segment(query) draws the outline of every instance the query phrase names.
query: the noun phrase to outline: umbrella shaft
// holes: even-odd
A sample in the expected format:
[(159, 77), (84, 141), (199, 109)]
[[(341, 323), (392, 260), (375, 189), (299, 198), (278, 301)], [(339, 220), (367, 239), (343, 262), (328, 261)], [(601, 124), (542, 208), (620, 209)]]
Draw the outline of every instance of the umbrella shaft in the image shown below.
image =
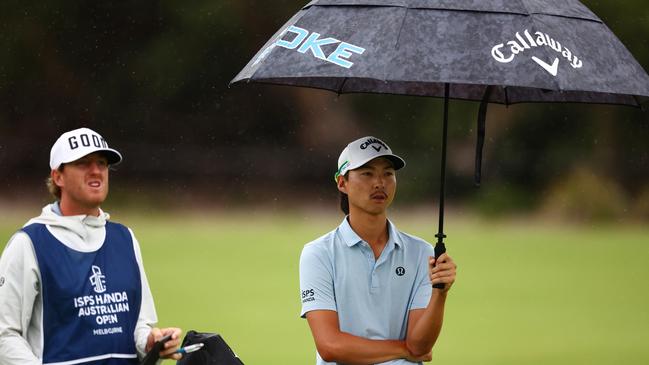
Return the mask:
[(441, 179), (439, 198), (439, 230), (436, 236), (438, 239), (437, 243), (443, 243), (443, 239), (446, 237), (443, 232), (444, 222), (445, 185), (446, 154), (447, 150), (448, 116), (450, 87), (448, 83), (445, 83), (444, 100), (443, 130), (442, 142), (441, 165), (440, 181)]
[[(441, 182), (440, 187), (439, 218), (439, 230), (436, 236), (438, 240), (434, 248), (434, 253), (437, 260), (446, 250), (445, 245), (443, 241), (446, 236), (443, 232), (444, 216), (445, 181), (446, 156), (447, 148), (448, 111), (449, 105), (449, 84), (445, 83), (443, 128), (443, 132), (441, 162), (441, 174), (440, 178)], [(433, 288), (440, 289), (444, 289), (445, 284), (441, 283), (433, 284)]]

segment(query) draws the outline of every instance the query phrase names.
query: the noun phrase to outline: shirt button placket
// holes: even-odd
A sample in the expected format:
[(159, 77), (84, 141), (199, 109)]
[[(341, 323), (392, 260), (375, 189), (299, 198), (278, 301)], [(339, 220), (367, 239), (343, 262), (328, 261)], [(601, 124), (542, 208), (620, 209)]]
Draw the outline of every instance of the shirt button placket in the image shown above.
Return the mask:
[(373, 252), (371, 248), (367, 243), (363, 241), (362, 244), (363, 250), (368, 261), (368, 266), (370, 269), (370, 291), (373, 292), (378, 286), (376, 282), (376, 276), (375, 272), (376, 266), (376, 261)]

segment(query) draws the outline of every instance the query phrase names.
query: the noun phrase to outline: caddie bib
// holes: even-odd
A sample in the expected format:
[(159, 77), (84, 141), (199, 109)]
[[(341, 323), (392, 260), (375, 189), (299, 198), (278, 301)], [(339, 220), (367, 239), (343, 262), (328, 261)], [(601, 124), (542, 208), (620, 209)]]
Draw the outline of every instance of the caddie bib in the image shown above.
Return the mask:
[(41, 293), (43, 301), (43, 365), (57, 365), (88, 364), (97, 365), (114, 365), (137, 364), (134, 332), (139, 315), (141, 302), (141, 281), (139, 268), (135, 256), (132, 238), (128, 229), (121, 224), (106, 222), (106, 238), (101, 248), (93, 252), (82, 252), (71, 249), (56, 239), (43, 224), (32, 224), (22, 229), (31, 238), (41, 274)]

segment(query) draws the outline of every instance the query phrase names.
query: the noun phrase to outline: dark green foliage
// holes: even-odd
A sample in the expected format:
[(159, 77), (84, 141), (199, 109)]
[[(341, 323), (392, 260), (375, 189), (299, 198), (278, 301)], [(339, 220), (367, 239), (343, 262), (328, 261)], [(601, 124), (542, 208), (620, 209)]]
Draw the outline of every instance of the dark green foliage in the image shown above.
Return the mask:
[[(120, 174), (138, 186), (161, 182), (178, 186), (219, 186), (216, 193), (254, 201), (255, 191), (333, 189), (330, 178), (338, 153), (346, 142), (368, 133), (385, 139), (408, 160), (408, 168), (401, 173), (400, 194), (408, 202), (433, 200), (437, 193), (441, 131), (442, 102), (438, 99), (383, 95), (342, 95), (285, 87), (250, 85), (228, 88), (228, 83), (273, 33), (306, 1), (146, 1), (20, 2), (11, 0), (0, 3), (0, 164), (4, 170), (0, 183), (6, 187), (39, 183), (47, 171), (47, 154), (53, 138), (62, 131), (84, 125), (95, 128), (126, 154)], [(483, 185), (504, 184), (513, 191), (535, 195), (554, 180), (582, 164), (596, 165), (599, 172), (616, 180), (631, 197), (640, 195), (649, 180), (649, 112), (624, 107), (539, 104), (489, 108), (483, 171)], [(478, 103), (452, 101), (449, 149), (449, 196), (457, 201), (479, 195), (472, 186), (472, 164)], [(644, 67), (649, 69), (649, 8), (640, 0), (621, 3), (592, 1), (583, 2), (606, 22)]]

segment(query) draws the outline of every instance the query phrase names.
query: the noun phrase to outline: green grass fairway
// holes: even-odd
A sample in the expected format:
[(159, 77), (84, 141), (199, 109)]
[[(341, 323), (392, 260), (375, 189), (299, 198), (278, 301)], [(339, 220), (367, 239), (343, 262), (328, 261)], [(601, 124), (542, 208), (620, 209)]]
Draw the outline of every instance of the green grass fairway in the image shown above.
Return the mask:
[[(546, 365), (551, 364), (649, 364), (649, 228), (629, 225), (579, 226), (560, 226), (533, 220), (490, 222), (449, 217), (447, 247), (459, 266), (457, 281), (449, 297), (443, 333), (434, 350), (434, 364)], [(314, 363), (314, 346), (306, 321), (299, 318), (300, 303), (298, 260), (303, 245), (335, 227), (342, 218), (338, 215), (324, 215), (311, 212), (290, 214), (264, 211), (246, 213), (162, 216), (138, 214), (123, 215), (113, 210), (113, 218), (133, 228), (141, 244), (149, 280), (154, 293), (161, 325), (221, 333), (246, 364), (304, 365)], [(433, 241), (437, 217), (402, 213), (393, 219), (401, 229)], [(5, 215), (0, 221), (0, 247), (28, 216)]]

